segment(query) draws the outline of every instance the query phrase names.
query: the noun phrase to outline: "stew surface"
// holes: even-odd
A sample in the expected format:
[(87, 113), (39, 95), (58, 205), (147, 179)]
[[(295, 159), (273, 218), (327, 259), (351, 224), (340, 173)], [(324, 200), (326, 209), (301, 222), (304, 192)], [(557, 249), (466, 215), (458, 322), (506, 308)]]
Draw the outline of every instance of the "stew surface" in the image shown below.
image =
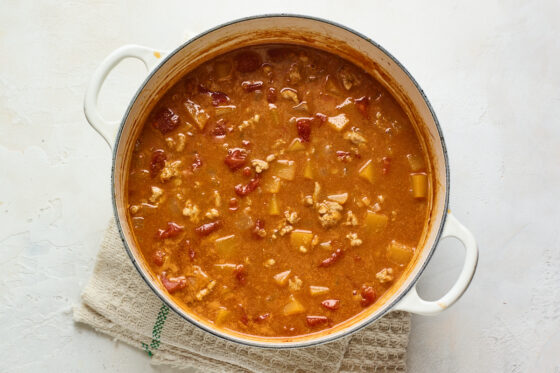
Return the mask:
[(412, 124), (394, 98), (371, 76), (342, 58), (313, 48), (282, 45), (265, 45), (237, 50), (210, 60), (187, 74), (164, 95), (152, 111), (135, 146), (128, 177), (128, 196), (130, 220), (138, 244), (146, 261), (161, 283), (180, 305), (223, 328), (259, 336), (291, 336), (307, 334), (331, 327), (354, 316), (373, 304), (399, 278), (414, 255), (426, 221), (431, 195), (426, 158)]

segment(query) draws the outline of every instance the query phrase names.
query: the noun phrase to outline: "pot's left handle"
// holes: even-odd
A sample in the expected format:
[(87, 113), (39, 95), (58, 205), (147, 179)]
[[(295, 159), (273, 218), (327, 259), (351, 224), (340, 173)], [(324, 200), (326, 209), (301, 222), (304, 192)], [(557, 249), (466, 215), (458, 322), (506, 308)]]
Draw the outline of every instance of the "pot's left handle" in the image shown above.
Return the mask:
[(107, 56), (96, 70), (87, 88), (84, 101), (84, 111), (86, 118), (89, 123), (103, 138), (112, 149), (115, 138), (119, 121), (109, 121), (103, 118), (100, 114), (97, 106), (98, 96), (102, 86), (109, 73), (125, 58), (136, 58), (143, 62), (149, 72), (161, 61), (163, 56), (168, 52), (163, 52), (147, 47), (135, 45), (126, 45), (117, 49)]

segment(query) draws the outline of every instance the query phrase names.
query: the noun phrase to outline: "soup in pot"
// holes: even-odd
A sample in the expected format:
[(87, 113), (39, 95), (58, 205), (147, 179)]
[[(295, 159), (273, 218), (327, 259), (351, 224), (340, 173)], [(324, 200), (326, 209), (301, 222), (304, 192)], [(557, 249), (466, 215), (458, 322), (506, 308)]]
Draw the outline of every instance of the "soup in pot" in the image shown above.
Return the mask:
[(189, 72), (159, 100), (150, 114), (135, 145), (128, 176), (129, 219), (137, 243), (148, 265), (163, 287), (178, 304), (219, 327), (257, 336), (292, 336), (308, 334), (332, 327), (371, 307), (399, 279), (415, 255), (428, 217), (432, 194), (428, 160), (411, 121), (390, 93), (368, 73), (340, 57), (308, 47), (284, 45), (264, 45), (240, 49), (217, 57)]

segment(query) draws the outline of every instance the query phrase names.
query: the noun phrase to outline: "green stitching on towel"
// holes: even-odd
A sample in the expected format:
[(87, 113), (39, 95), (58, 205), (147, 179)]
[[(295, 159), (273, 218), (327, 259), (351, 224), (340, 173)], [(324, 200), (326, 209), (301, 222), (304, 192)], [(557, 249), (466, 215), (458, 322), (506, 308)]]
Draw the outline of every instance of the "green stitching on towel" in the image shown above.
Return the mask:
[(153, 356), (153, 352), (159, 348), (161, 342), (160, 341), (161, 333), (163, 329), (166, 320), (169, 312), (169, 308), (166, 304), (162, 304), (159, 311), (155, 322), (152, 331), (152, 339), (150, 345), (143, 343), (141, 344), (143, 349), (147, 352), (149, 356)]

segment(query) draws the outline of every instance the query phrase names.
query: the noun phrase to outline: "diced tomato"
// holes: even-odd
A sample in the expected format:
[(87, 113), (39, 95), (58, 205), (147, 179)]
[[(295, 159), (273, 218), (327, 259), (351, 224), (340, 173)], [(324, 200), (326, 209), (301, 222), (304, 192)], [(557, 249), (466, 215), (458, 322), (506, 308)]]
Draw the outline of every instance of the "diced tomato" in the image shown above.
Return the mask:
[(247, 271), (244, 265), (242, 264), (238, 265), (237, 265), (234, 271), (234, 273), (235, 277), (240, 284), (245, 284), (246, 281)]
[(244, 73), (252, 72), (258, 69), (261, 65), (261, 57), (256, 52), (248, 51), (238, 53), (235, 57), (236, 63), (236, 67), (239, 72)]
[(187, 283), (186, 279), (183, 276), (174, 278), (168, 278), (166, 274), (166, 272), (162, 272), (160, 276), (159, 277), (163, 285), (170, 294), (172, 294), (186, 287)]
[(390, 170), (391, 162), (391, 158), (389, 157), (383, 157), (382, 162), (383, 160), (382, 173), (384, 175), (388, 174), (389, 170)]
[(267, 89), (267, 100), (269, 103), (273, 103), (276, 102), (277, 98), (277, 92), (275, 88), (271, 87)]
[(252, 174), (252, 169), (249, 167), (245, 167), (242, 172), (243, 175), (247, 177), (251, 176)]
[(320, 303), (325, 308), (331, 310), (337, 310), (340, 306), (340, 301), (336, 299), (328, 299)]
[(377, 297), (376, 294), (375, 290), (370, 286), (363, 285), (360, 293), (362, 298), (361, 303), (362, 307), (366, 307), (374, 303)]
[(312, 327), (315, 326), (324, 324), (328, 323), (328, 318), (325, 316), (307, 316), (306, 319), (308, 325)]
[(210, 92), (210, 96), (212, 100), (212, 105), (215, 106), (223, 105), (229, 103), (230, 99), (225, 93), (218, 91), (214, 91), (216, 92)]
[(177, 224), (173, 222), (168, 222), (166, 228), (164, 229), (159, 229), (158, 232), (158, 237), (161, 239), (166, 239), (171, 238), (176, 236), (180, 233), (182, 232), (184, 227)]
[(247, 195), (256, 189), (260, 183), (260, 179), (258, 177), (254, 177), (256, 178), (251, 179), (248, 184), (244, 185), (240, 184), (236, 185), (234, 188), (236, 194), (242, 197)]
[(326, 267), (330, 266), (336, 262), (344, 255), (344, 251), (340, 248), (337, 248), (331, 255), (331, 256), (323, 260), (319, 265), (319, 267)]
[(254, 237), (258, 238), (259, 239), (263, 238), (263, 237), (260, 232), (264, 232), (265, 222), (265, 221), (260, 219), (256, 219), (252, 232)]
[(350, 162), (352, 159), (352, 155), (350, 152), (344, 151), (336, 151), (336, 155), (339, 160), (343, 162)]
[(216, 123), (214, 127), (210, 130), (210, 134), (215, 137), (221, 138), (225, 136), (228, 132), (225, 121), (223, 119), (219, 119)]
[(192, 169), (194, 171), (202, 166), (203, 164), (202, 160), (199, 154), (197, 153), (195, 153), (193, 158)]
[(232, 211), (236, 211), (239, 207), (239, 203), (237, 199), (235, 198), (231, 198), (229, 201), (229, 209)]
[(236, 170), (242, 167), (246, 163), (247, 155), (247, 151), (242, 148), (234, 148), (228, 150), (228, 154), (225, 158), (224, 161), (228, 167), (232, 170)]
[(246, 91), (248, 92), (252, 92), (256, 90), (262, 89), (263, 85), (263, 82), (261, 81), (243, 81), (241, 84), (242, 88)]
[(202, 236), (206, 236), (221, 228), (222, 223), (221, 220), (216, 220), (216, 221), (204, 224), (196, 228), (195, 227), (196, 234), (197, 233)]
[(269, 313), (264, 313), (266, 314), (262, 314), (254, 318), (254, 321), (259, 322), (261, 322), (266, 320), (272, 315)]
[(166, 253), (164, 251), (160, 250), (156, 250), (153, 254), (152, 257), (152, 261), (155, 265), (159, 266), (161, 266), (163, 265)]
[(298, 135), (300, 139), (304, 142), (308, 142), (310, 141), (311, 129), (311, 119), (305, 118), (299, 118), (296, 123)]
[(150, 165), (150, 175), (152, 178), (158, 175), (160, 171), (164, 168), (167, 157), (164, 150), (160, 149), (156, 149), (158, 150), (153, 151), (151, 160)]
[(153, 117), (152, 126), (157, 129), (163, 134), (165, 134), (172, 131), (178, 127), (180, 123), (180, 119), (178, 115), (174, 113), (172, 109), (168, 108), (161, 108), (156, 111)]
[(354, 103), (358, 111), (367, 119), (369, 119), (369, 114), (368, 110), (370, 102), (370, 98), (367, 96), (363, 96), (363, 97), (356, 99), (354, 99)]

